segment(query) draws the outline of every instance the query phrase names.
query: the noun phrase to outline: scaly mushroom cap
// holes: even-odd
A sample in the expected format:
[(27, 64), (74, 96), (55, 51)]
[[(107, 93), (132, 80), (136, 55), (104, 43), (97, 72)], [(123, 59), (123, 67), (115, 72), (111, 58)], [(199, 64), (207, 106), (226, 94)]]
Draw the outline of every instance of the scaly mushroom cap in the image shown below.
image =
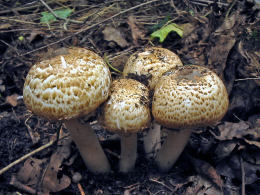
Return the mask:
[(119, 79), (114, 81), (113, 82), (111, 88), (111, 92), (110, 96), (108, 100), (105, 104), (103, 108), (103, 112), (102, 121), (106, 129), (116, 132), (121, 133), (134, 133), (140, 131), (149, 126), (151, 120), (149, 106), (149, 91), (147, 87), (141, 83), (135, 80), (131, 79)]
[(101, 57), (92, 51), (82, 48), (72, 48), (68, 50), (68, 54), (57, 56), (51, 59), (42, 61), (32, 66), (26, 78), (23, 91), (24, 101), (29, 110), (38, 115), (51, 120), (62, 120), (74, 118), (87, 114), (94, 110), (103, 102), (107, 99), (111, 81), (110, 71)]
[(222, 81), (215, 73), (204, 67), (200, 66), (183, 66), (172, 70), (164, 74), (156, 86), (155, 89), (152, 106), (152, 113), (156, 121), (166, 127), (171, 128), (191, 128), (210, 125), (222, 119), (228, 108), (229, 101), (226, 89)]
[(125, 77), (129, 74), (134, 74), (138, 76), (143, 76), (148, 79), (148, 84), (150, 89), (154, 89), (155, 86), (159, 79), (162, 75), (165, 72), (177, 66), (181, 66), (183, 65), (180, 59), (176, 54), (165, 48), (152, 47), (150, 48), (145, 48), (143, 52), (138, 53), (138, 52), (131, 55), (126, 64), (123, 71), (123, 76)]

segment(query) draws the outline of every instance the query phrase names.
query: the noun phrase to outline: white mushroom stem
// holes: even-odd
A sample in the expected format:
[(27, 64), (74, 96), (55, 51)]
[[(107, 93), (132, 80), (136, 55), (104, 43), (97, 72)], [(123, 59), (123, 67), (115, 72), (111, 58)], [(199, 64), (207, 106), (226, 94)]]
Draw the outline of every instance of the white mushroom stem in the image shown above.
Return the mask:
[(143, 138), (144, 149), (145, 151), (146, 157), (147, 159), (154, 158), (157, 152), (161, 147), (161, 126), (159, 124), (154, 121), (153, 122), (150, 129), (149, 129), (147, 133)]
[(157, 154), (155, 160), (155, 161), (157, 165), (161, 171), (165, 172), (169, 171), (169, 170), (177, 160), (180, 155), (184, 149), (189, 140), (190, 136), (192, 131), (189, 129), (182, 129), (184, 130), (176, 131), (170, 131), (169, 130), (168, 135), (161, 148)]
[(82, 125), (77, 119), (73, 119), (66, 121), (65, 124), (70, 133), (71, 136), (73, 140), (77, 146), (84, 161), (87, 167), (91, 172), (96, 173), (106, 173), (110, 171), (110, 165), (108, 160), (104, 152), (94, 131), (90, 125), (91, 124), (86, 124)]
[(131, 133), (133, 134), (122, 134), (121, 137), (121, 152), (119, 166), (119, 171), (123, 173), (126, 173), (130, 171), (134, 168), (137, 156), (137, 134), (135, 133)]

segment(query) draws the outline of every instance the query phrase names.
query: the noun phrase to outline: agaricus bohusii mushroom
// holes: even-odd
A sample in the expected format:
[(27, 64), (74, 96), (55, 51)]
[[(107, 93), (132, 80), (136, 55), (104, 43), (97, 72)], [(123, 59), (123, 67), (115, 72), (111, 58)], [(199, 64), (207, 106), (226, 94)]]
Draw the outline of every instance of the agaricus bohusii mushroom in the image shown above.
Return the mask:
[(213, 72), (205, 67), (192, 65), (193, 66), (188, 66), (178, 67), (164, 74), (159, 81), (155, 88), (152, 105), (152, 113), (156, 121), (163, 126), (171, 130), (168, 131), (168, 135), (155, 159), (156, 163), (161, 171), (168, 171), (178, 158), (188, 141), (193, 128), (208, 126), (213, 124), (222, 119), (228, 108), (229, 101), (227, 92), (225, 86), (220, 78)]
[(67, 50), (67, 54), (54, 57), (51, 59), (42, 61), (32, 66), (26, 78), (23, 90), (23, 96), (26, 107), (35, 114), (43, 117), (52, 121), (59, 121), (64, 122), (77, 146), (84, 161), (89, 170), (95, 173), (105, 173), (110, 171), (110, 165), (102, 149), (94, 131), (89, 124), (83, 125), (78, 121), (79, 117), (87, 115), (91, 112), (96, 110), (96, 108), (108, 98), (109, 90), (111, 82), (111, 78), (110, 71), (101, 57), (92, 51), (82, 48), (72, 48)]
[[(142, 52), (137, 52), (131, 55), (126, 64), (123, 71), (123, 76), (133, 78), (140, 77), (139, 80), (147, 79), (149, 89), (153, 91), (156, 84), (163, 73), (169, 70), (178, 66), (182, 66), (183, 65), (180, 59), (176, 54), (169, 50), (164, 48), (154, 47), (146, 48)], [(147, 158), (154, 157), (156, 151), (160, 149), (161, 145), (161, 140), (160, 125), (153, 121), (151, 127), (147, 133), (144, 137), (144, 148)]]
[(111, 93), (108, 101), (104, 104), (101, 118), (103, 126), (109, 131), (117, 133), (121, 135), (121, 152), (119, 164), (119, 171), (123, 173), (127, 173), (133, 169), (136, 161), (137, 155), (137, 133), (148, 127), (151, 119), (149, 105), (149, 91), (147, 87), (141, 83), (135, 80), (131, 79), (119, 79), (113, 81), (111, 88)]

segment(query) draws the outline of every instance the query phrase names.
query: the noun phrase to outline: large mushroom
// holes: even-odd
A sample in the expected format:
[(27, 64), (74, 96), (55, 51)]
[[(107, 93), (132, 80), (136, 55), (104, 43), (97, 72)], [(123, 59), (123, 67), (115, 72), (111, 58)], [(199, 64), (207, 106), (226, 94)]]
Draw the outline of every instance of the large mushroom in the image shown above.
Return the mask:
[(147, 87), (141, 83), (135, 80), (131, 79), (119, 79), (113, 81), (111, 88), (111, 93), (108, 101), (104, 104), (101, 119), (101, 121), (105, 128), (112, 132), (117, 133), (121, 135), (121, 152), (119, 166), (119, 171), (123, 173), (127, 173), (133, 169), (136, 161), (137, 155), (137, 132), (139, 132), (146, 128), (150, 125), (150, 118), (151, 120), (149, 105), (149, 91)]
[(59, 121), (64, 122), (69, 131), (72, 138), (77, 146), (84, 161), (89, 170), (95, 173), (105, 173), (110, 171), (110, 165), (103, 151), (95, 133), (89, 124), (83, 125), (78, 120), (79, 117), (88, 115), (90, 112), (95, 111), (97, 107), (107, 99), (111, 82), (111, 78), (110, 71), (101, 57), (92, 51), (82, 48), (72, 48), (67, 50), (66, 54), (54, 57), (51, 59), (42, 61), (32, 66), (27, 76), (24, 84), (23, 93), (24, 101), (28, 109), (32, 111), (35, 114), (43, 117), (52, 121)]
[[(147, 82), (148, 86), (150, 90), (154, 90), (156, 84), (163, 73), (169, 70), (178, 66), (182, 66), (183, 65), (180, 59), (176, 54), (169, 50), (164, 48), (156, 47), (151, 47), (149, 48), (145, 48), (142, 52), (137, 52), (131, 55), (126, 64), (123, 71), (123, 76)], [(153, 121), (149, 130), (143, 138), (144, 142), (144, 148), (147, 158), (155, 157), (156, 151), (160, 149), (161, 145), (161, 140), (160, 125), (154, 121)]]
[(192, 129), (199, 127), (208, 126), (213, 124), (222, 119), (228, 108), (229, 101), (227, 92), (225, 86), (220, 78), (215, 73), (204, 67), (192, 65), (193, 66), (188, 66), (178, 67), (164, 74), (159, 81), (155, 88), (152, 105), (152, 113), (156, 121), (163, 126), (169, 129), (168, 135), (155, 159), (156, 163), (161, 171), (168, 171), (176, 161), (183, 150), (189, 139)]

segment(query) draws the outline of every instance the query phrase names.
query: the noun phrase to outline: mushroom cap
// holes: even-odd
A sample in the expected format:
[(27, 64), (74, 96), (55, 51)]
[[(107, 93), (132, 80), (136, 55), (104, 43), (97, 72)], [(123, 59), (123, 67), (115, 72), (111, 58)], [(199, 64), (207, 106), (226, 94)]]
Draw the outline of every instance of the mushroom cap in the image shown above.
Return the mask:
[(25, 80), (23, 91), (24, 102), (29, 110), (38, 115), (46, 118), (50, 120), (66, 120), (79, 117), (87, 114), (94, 110), (103, 102), (107, 99), (111, 82), (111, 78), (110, 71), (101, 57), (92, 51), (82, 48), (69, 48), (67, 54), (57, 56), (51, 59), (42, 61), (31, 67)]
[(123, 76), (125, 77), (130, 74), (133, 74), (139, 76), (143, 76), (148, 79), (148, 85), (150, 89), (154, 89), (155, 86), (159, 79), (162, 75), (165, 72), (177, 66), (181, 66), (183, 65), (180, 59), (176, 54), (169, 50), (164, 48), (154, 47), (149, 47), (151, 48), (146, 48), (141, 52), (137, 52), (131, 55), (127, 62), (126, 63), (123, 72)]
[(149, 126), (151, 118), (150, 114), (149, 103), (149, 91), (147, 87), (141, 83), (135, 80), (131, 79), (119, 79), (112, 82), (110, 98), (108, 100), (104, 105), (103, 109), (102, 122), (106, 129), (113, 132), (122, 133), (133, 133), (141, 131)]
[(194, 128), (213, 124), (222, 119), (226, 112), (229, 104), (228, 95), (225, 86), (220, 78), (213, 72), (205, 67), (192, 65), (194, 66), (184, 66), (173, 69), (162, 76), (155, 88), (152, 106), (152, 113), (156, 121), (167, 128)]

